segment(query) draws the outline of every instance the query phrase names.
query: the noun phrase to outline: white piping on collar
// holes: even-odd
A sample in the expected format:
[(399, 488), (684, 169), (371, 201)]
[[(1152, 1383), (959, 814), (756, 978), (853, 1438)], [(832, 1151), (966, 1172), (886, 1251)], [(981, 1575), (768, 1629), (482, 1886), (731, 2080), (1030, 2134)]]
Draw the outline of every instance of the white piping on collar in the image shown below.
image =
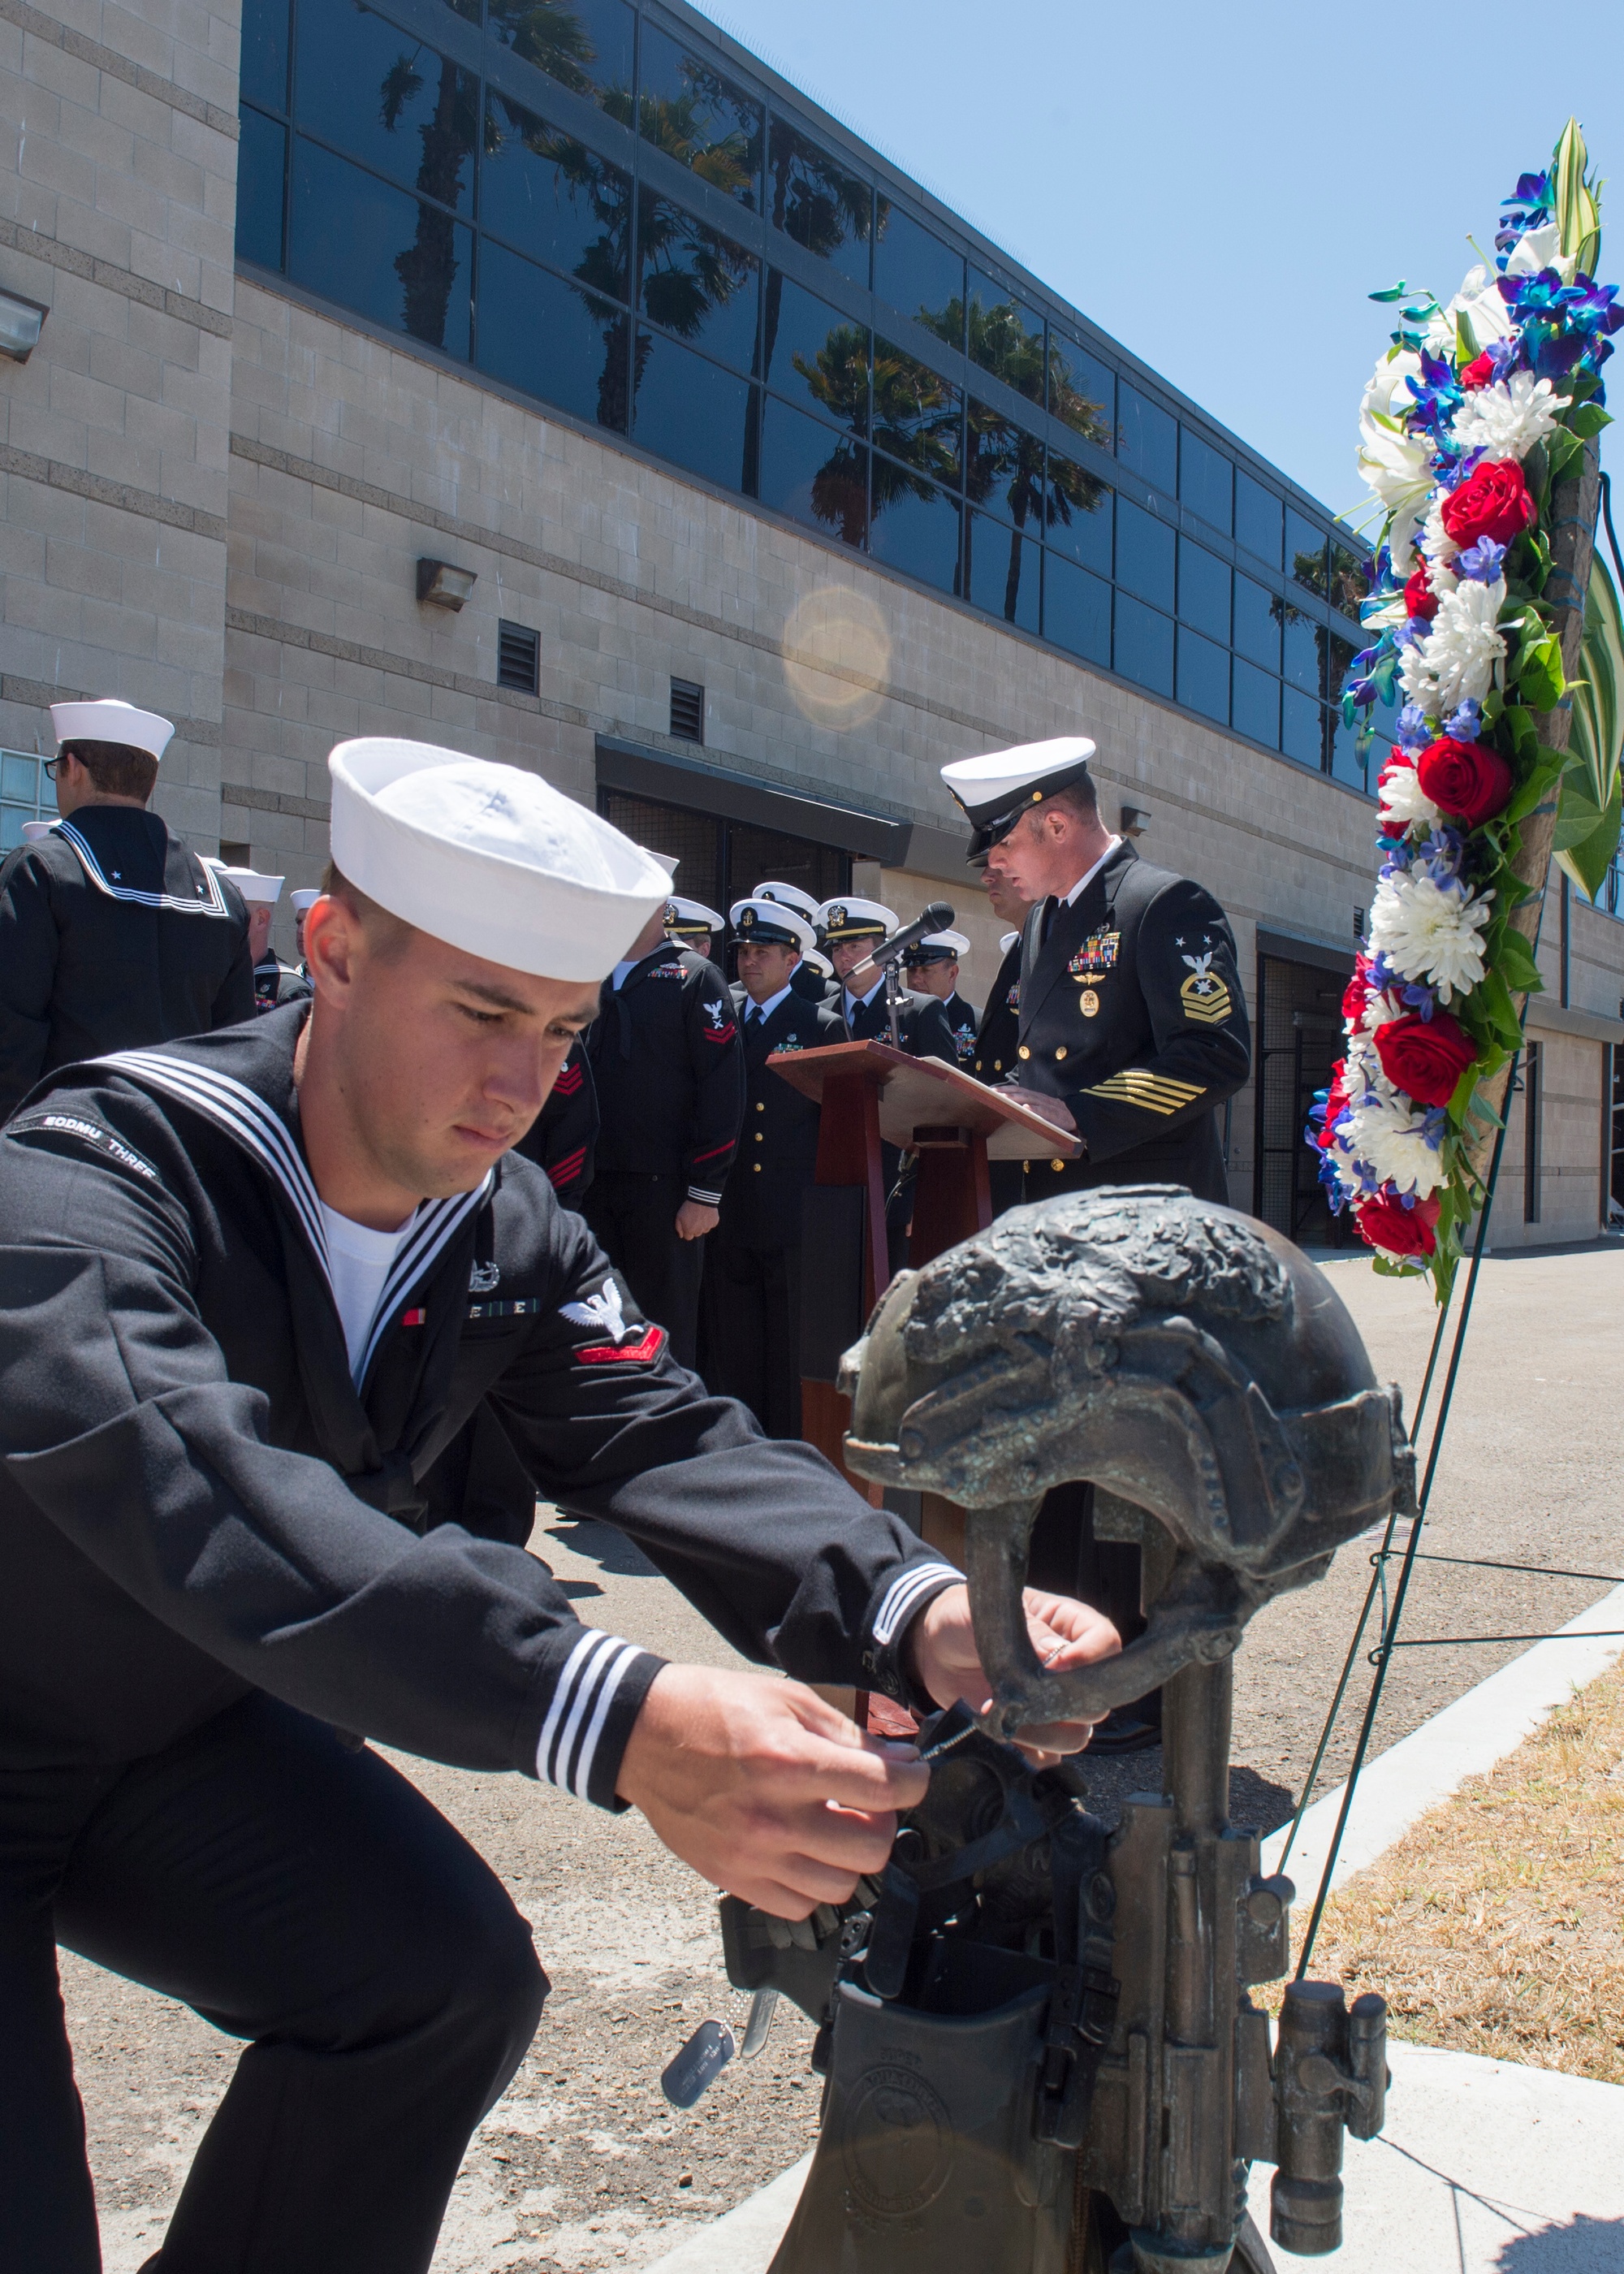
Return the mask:
[(154, 893), (115, 885), (109, 879), (86, 840), (67, 819), (57, 819), (49, 832), (59, 835), (71, 847), (94, 887), (115, 900), (154, 908), (207, 916), (229, 917), (231, 912), (224, 900), (215, 871), (206, 863), (199, 863), (207, 887), (208, 900), (185, 900), (162, 892)]
[[(289, 1198), (332, 1295), (331, 1261), (320, 1198), (307, 1166), (285, 1124), (252, 1088), (219, 1070), (146, 1050), (111, 1053), (95, 1061), (156, 1088), (212, 1120), (251, 1152), (273, 1176)], [(411, 1284), (425, 1276), (461, 1224), (487, 1196), (495, 1180), (492, 1170), (474, 1192), (423, 1203), (413, 1217), (383, 1285), (354, 1380), (358, 1392), (395, 1306)]]

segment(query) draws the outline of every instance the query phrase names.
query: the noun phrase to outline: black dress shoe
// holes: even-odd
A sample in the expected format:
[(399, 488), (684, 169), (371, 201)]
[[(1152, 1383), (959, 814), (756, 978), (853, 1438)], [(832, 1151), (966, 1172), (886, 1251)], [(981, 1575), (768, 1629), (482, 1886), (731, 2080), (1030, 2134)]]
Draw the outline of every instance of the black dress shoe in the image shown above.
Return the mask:
[(1087, 1751), (1097, 1758), (1125, 1754), (1154, 1747), (1162, 1743), (1161, 1721), (1143, 1718), (1137, 1706), (1114, 1710), (1094, 1730)]

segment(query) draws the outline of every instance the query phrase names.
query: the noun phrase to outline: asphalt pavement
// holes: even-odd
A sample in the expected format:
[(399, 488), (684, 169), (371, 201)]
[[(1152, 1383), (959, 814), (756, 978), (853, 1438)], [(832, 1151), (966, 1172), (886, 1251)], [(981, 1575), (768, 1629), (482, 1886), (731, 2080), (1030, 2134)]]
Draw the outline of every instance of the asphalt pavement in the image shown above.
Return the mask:
[[(525, 1781), (402, 1764), (500, 1871), (531, 1924), (554, 1989), (531, 2057), (470, 2150), (435, 2263), (438, 2274), (562, 2274), (601, 2266), (642, 2268), (671, 2250), (695, 2225), (746, 2197), (806, 2150), (815, 2132), (817, 2082), (807, 2072), (810, 2030), (782, 2012), (761, 2058), (731, 2064), (692, 2115), (678, 2116), (659, 2096), (658, 2073), (698, 2022), (713, 2014), (741, 2028), (745, 2007), (723, 1979), (712, 1895), (663, 1851), (635, 1814), (609, 1818)], [(1572, 1580), (1432, 1562), (1418, 1565), (1405, 1627), (1416, 1638), (1550, 1631), (1624, 1577), (1624, 1521), (1617, 1484), (1624, 1447), (1624, 1249), (1613, 1243), (1580, 1252), (1494, 1257), (1485, 1265), (1433, 1495), (1427, 1552), (1595, 1572)], [(90, 2133), (109, 2274), (132, 2274), (156, 2245), (196, 2138), (229, 2076), (233, 2045), (184, 2009), (68, 1958), (63, 1980)], [(1255, 1621), (1237, 1661), (1233, 1815), (1267, 1832), (1287, 1816), (1307, 1769), (1370, 1573), (1367, 1546), (1346, 1550), (1321, 1586), (1279, 1600)], [(553, 1519), (534, 1540), (591, 1621), (673, 1655), (718, 1666), (739, 1662), (635, 1550), (605, 1528)], [(1324, 1266), (1364, 1335), (1380, 1375), (1399, 1381), (1413, 1410), (1435, 1318), (1425, 1283), (1383, 1281), (1350, 1257)], [(1399, 1653), (1377, 1727), (1377, 1750), (1390, 1745), (1524, 1646), (1418, 1648)], [(1095, 1768), (1096, 1804), (1105, 1808), (1160, 1776), (1154, 1753)], [(1326, 1781), (1341, 1781), (1352, 1743), (1350, 1710), (1327, 1758)]]

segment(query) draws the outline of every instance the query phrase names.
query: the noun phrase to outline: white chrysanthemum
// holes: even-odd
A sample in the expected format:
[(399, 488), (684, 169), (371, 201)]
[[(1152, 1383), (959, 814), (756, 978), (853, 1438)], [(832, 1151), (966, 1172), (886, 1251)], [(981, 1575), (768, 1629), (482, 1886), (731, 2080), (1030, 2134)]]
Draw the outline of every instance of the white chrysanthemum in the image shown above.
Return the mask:
[(1372, 1096), (1354, 1106), (1344, 1131), (1347, 1142), (1357, 1157), (1368, 1163), (1379, 1183), (1391, 1183), (1400, 1193), (1426, 1198), (1442, 1180), (1440, 1152), (1428, 1143), (1422, 1118), (1406, 1103), (1393, 1103)]
[(1380, 788), (1380, 822), (1384, 833), (1395, 837), (1412, 828), (1429, 829), (1441, 820), (1441, 811), (1421, 790), (1415, 764), (1394, 760), (1385, 768)]
[(1441, 599), (1427, 639), (1406, 651), (1399, 674), (1407, 697), (1430, 715), (1447, 715), (1469, 700), (1481, 703), (1492, 687), (1496, 666), (1506, 655), (1506, 641), (1494, 626), (1507, 594), (1503, 578), (1488, 584), (1464, 579)]
[(1470, 394), (1454, 419), (1452, 439), (1462, 450), (1486, 449), (1492, 459), (1520, 461), (1556, 429), (1564, 398), (1559, 397), (1551, 381), (1525, 370), (1514, 372), (1507, 381), (1498, 382)]
[(1431, 496), (1419, 532), (1419, 541), (1427, 561), (1429, 584), (1439, 596), (1452, 589), (1456, 580), (1451, 565), (1459, 549), (1443, 525), (1441, 512), (1446, 493), (1440, 492)]
[(1419, 871), (1384, 877), (1378, 885), (1372, 908), (1370, 942), (1405, 979), (1430, 983), (1446, 1006), (1482, 983), (1485, 968), (1482, 929), (1490, 919), (1492, 893), (1481, 896), (1440, 885), (1427, 873)]

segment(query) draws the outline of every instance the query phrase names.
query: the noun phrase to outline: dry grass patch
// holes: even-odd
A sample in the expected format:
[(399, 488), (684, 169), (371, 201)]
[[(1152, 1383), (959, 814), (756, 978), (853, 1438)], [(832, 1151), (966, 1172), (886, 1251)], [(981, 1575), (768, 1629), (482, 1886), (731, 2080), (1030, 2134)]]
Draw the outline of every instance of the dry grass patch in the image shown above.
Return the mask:
[[(1430, 1813), (1377, 1863), (1349, 1881), (1328, 1902), (1311, 1969), (1317, 1977), (1344, 1979), (1350, 1997), (1373, 1989), (1387, 1999), (1393, 2034), (1416, 2042), (1624, 2084), (1624, 1668), (1585, 1688), (1488, 1776), (1469, 1781), (1453, 1801)], [(1306, 1923), (1312, 1889), (1300, 1891), (1298, 1928)]]

